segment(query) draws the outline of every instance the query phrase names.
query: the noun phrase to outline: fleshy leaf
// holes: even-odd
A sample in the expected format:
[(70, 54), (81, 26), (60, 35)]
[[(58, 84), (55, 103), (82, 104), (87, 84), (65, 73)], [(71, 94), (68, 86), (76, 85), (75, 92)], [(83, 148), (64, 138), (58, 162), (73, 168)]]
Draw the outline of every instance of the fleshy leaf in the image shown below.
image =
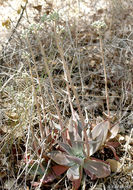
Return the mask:
[(73, 155), (77, 156), (78, 157), (84, 158), (84, 153), (83, 152), (84, 146), (83, 148), (84, 143), (82, 142), (77, 141), (75, 142), (76, 141), (72, 142), (72, 149)]
[(76, 141), (77, 142), (73, 141), (75, 142), (72, 142), (72, 146), (68, 145), (70, 144), (63, 143), (59, 143), (59, 144), (62, 149), (63, 150), (70, 155), (75, 156), (82, 158), (84, 158), (83, 147), (84, 149), (83, 144), (84, 146), (84, 142), (82, 142)]
[(78, 190), (80, 186), (81, 182), (81, 179), (79, 179), (72, 182), (72, 183), (74, 190)]
[(109, 121), (105, 121), (103, 122), (102, 122), (97, 125), (93, 128), (91, 132), (92, 138), (92, 140), (94, 140), (98, 137), (100, 136), (100, 139), (102, 135), (102, 140), (101, 144), (103, 144), (105, 141), (106, 140), (109, 128)]
[(50, 183), (48, 182), (53, 182), (56, 178), (56, 174), (55, 176), (54, 172), (50, 172), (52, 173), (47, 174), (43, 180), (43, 184)]
[(111, 171), (110, 170), (110, 166), (107, 164), (99, 160), (95, 160), (87, 159), (89, 160), (85, 160), (84, 165), (85, 166), (83, 166), (86, 172), (91, 178), (91, 179), (98, 178), (104, 178), (108, 176), (109, 176)]
[(82, 131), (83, 131), (81, 123), (79, 120), (79, 118), (78, 114), (74, 111), (73, 110), (73, 114), (71, 118), (70, 119), (68, 127), (69, 134), (71, 142), (74, 141), (80, 141), (82, 138)]
[(82, 165), (83, 163), (83, 158), (78, 157), (69, 155), (66, 155), (66, 158), (69, 160), (71, 160), (69, 161), (75, 164)]
[(78, 128), (77, 126), (78, 133), (80, 137), (81, 139), (82, 137), (83, 127), (81, 122), (79, 120), (78, 122)]
[(93, 142), (93, 140), (91, 141), (89, 141), (89, 156), (91, 156), (98, 150), (99, 150), (100, 147), (102, 143), (102, 133), (97, 137), (96, 138)]
[(89, 141), (89, 156), (92, 156), (96, 151), (100, 149), (100, 148), (106, 141), (109, 129), (109, 122), (107, 121), (105, 122), (103, 122), (94, 127), (94, 128), (91, 132), (91, 138), (94, 140)]
[(72, 147), (68, 144), (64, 143), (59, 143), (60, 147), (67, 153), (73, 155)]
[[(45, 184), (52, 182), (56, 179), (57, 176), (55, 174), (52, 170), (49, 170), (43, 180), (42, 183)], [(36, 187), (40, 185), (40, 179), (39, 182), (33, 182), (32, 185), (34, 187)]]
[(55, 162), (60, 165), (67, 166), (71, 166), (76, 163), (74, 163), (74, 162), (66, 157), (68, 155), (60, 151), (53, 151), (49, 153), (48, 156), (49, 157)]
[(65, 172), (69, 167), (60, 165), (56, 165), (52, 167), (53, 170), (56, 175), (59, 176)]
[(92, 130), (90, 134), (91, 141), (89, 141), (90, 151), (89, 156), (93, 155), (105, 142), (106, 141), (109, 129), (109, 122), (107, 121), (105, 121), (95, 126)]
[(116, 137), (119, 131), (119, 125), (117, 125), (113, 126), (110, 130), (110, 134), (109, 139), (112, 139)]
[(77, 164), (74, 165), (68, 169), (67, 174), (67, 176), (69, 180), (74, 181), (80, 179), (80, 166)]
[(90, 170), (87, 170), (84, 168), (85, 173), (92, 179), (90, 180), (94, 180), (97, 179), (96, 175), (95, 175), (90, 172), (88, 171)]

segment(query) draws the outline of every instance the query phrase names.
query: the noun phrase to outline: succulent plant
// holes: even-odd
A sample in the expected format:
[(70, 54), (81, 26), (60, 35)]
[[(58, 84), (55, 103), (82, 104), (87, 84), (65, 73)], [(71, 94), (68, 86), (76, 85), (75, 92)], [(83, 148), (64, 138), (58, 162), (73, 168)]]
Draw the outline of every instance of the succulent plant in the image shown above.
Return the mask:
[[(76, 113), (76, 119), (75, 121), (71, 120), (71, 124), (68, 127), (68, 141), (67, 143), (61, 142), (58, 143), (59, 147), (58, 150), (52, 151), (48, 154), (48, 158), (49, 156), (54, 162), (58, 164), (58, 166), (62, 166), (66, 167), (65, 171), (63, 167), (63, 169), (61, 173), (61, 169), (60, 171), (60, 175), (62, 173), (67, 170), (67, 175), (68, 179), (72, 181), (74, 189), (78, 189), (80, 185), (83, 173), (83, 169), (87, 175), (91, 177), (91, 179), (102, 178), (104, 178), (110, 175), (110, 165), (104, 161), (97, 159), (92, 157), (93, 154), (99, 150), (102, 146), (106, 146), (106, 144), (109, 140), (109, 139), (114, 137), (116, 136), (118, 132), (117, 127), (116, 128), (112, 128), (112, 130), (109, 129), (109, 123), (108, 121), (104, 121), (95, 126), (92, 130), (88, 129), (86, 130), (88, 137), (88, 142), (87, 146), (89, 147), (89, 153), (88, 155), (86, 144), (84, 140), (83, 139), (83, 128), (80, 121), (79, 122), (78, 117)], [(58, 169), (61, 168), (56, 166), (56, 168), (53, 168), (55, 173), (58, 175)]]

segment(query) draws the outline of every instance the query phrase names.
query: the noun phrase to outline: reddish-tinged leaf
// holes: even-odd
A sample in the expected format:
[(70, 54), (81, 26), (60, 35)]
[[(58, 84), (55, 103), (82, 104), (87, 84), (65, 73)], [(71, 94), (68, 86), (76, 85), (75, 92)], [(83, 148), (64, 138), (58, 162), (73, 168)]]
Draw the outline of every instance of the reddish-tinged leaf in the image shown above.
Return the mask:
[(75, 164), (75, 165), (68, 169), (67, 174), (68, 179), (72, 181), (73, 187), (74, 190), (78, 190), (79, 186), (80, 187), (82, 176), (82, 168), (77, 164)]
[(43, 184), (50, 183), (48, 182), (53, 182), (56, 178), (57, 176), (53, 173), (55, 172), (49, 172), (45, 177), (43, 181)]
[(81, 176), (80, 175), (80, 166), (77, 164), (74, 165), (68, 169), (67, 174), (68, 179), (72, 181), (79, 180)]
[(81, 182), (81, 179), (79, 179), (72, 182), (72, 183), (74, 190), (78, 190), (80, 186)]
[(53, 170), (56, 175), (59, 176), (65, 172), (67, 170), (68, 170), (69, 167), (60, 165), (56, 165), (52, 167)]
[[(42, 183), (45, 184), (52, 182), (56, 179), (57, 176), (53, 173), (55, 172), (50, 171), (50, 172), (47, 173), (49, 174), (46, 174), (45, 178), (44, 178)], [(31, 185), (34, 187), (36, 187), (40, 185), (40, 182), (35, 182)]]
[(53, 151), (49, 153), (48, 156), (49, 157), (58, 164), (61, 165), (70, 167), (68, 166), (70, 166), (74, 164), (74, 162), (70, 160), (66, 157), (67, 155), (67, 154), (60, 151)]
[(60, 146), (62, 150), (69, 154), (73, 154), (72, 149), (72, 148), (69, 144), (63, 143), (59, 143)]
[(70, 117), (69, 125), (66, 127), (68, 127), (69, 135), (71, 141), (75, 141), (83, 139), (82, 138), (82, 126), (80, 120), (79, 122), (79, 117), (77, 113), (74, 111), (73, 111), (71, 119)]
[(83, 159), (75, 156), (67, 155), (66, 154), (66, 159), (67, 157), (69, 161), (70, 160), (72, 163), (82, 165), (83, 161)]
[(111, 171), (110, 170), (110, 166), (107, 164), (99, 160), (100, 161), (96, 160), (92, 160), (88, 159), (89, 160), (85, 160), (84, 165), (85, 166), (83, 166), (87, 174), (93, 179), (95, 178), (93, 177), (99, 178), (103, 178), (109, 176)]
[(90, 170), (86, 170), (84, 167), (84, 169), (86, 173), (91, 179), (92, 180), (93, 180), (97, 179), (96, 175), (95, 175), (90, 172), (88, 171)]

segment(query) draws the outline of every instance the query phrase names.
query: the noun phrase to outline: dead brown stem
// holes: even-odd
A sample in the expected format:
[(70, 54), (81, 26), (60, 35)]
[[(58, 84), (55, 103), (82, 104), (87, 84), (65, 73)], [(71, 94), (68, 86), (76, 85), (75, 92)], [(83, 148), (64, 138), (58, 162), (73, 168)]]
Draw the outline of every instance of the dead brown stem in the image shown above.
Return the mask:
[[(28, 60), (29, 67), (30, 71), (31, 79), (34, 91), (34, 95), (36, 103), (38, 115), (39, 117), (39, 125), (41, 137), (41, 141), (42, 140), (45, 138), (44, 133), (44, 131), (41, 119), (41, 114), (38, 101), (37, 98), (36, 90), (33, 77), (32, 70), (29, 58), (27, 58)], [(27, 38), (27, 42), (30, 49), (31, 50), (31, 46), (29, 41), (27, 36), (26, 40)], [(31, 51), (31, 55), (32, 54), (34, 53)], [(35, 57), (33, 55), (31, 56)]]
[(56, 42), (61, 58), (63, 63), (64, 75), (67, 82), (67, 83), (70, 82), (70, 85), (75, 97), (78, 110), (80, 119), (83, 127), (84, 129), (84, 136), (87, 150), (87, 154), (89, 155), (89, 151), (88, 138), (85, 127), (84, 119), (81, 109), (78, 95), (74, 87), (70, 74), (70, 72), (64, 57), (64, 53), (61, 40), (59, 39), (61, 39), (59, 35), (56, 31), (56, 24), (55, 26), (55, 36)]
[(32, 57), (33, 62), (35, 67), (35, 70), (38, 82), (40, 94), (41, 94), (42, 102), (42, 108), (44, 119), (45, 127), (45, 131), (44, 129), (45, 135), (44, 133), (45, 137), (48, 136), (49, 132), (48, 127), (47, 129), (46, 119), (45, 104), (44, 98), (43, 97), (42, 86), (40, 82), (40, 79), (38, 74), (37, 67), (33, 52), (31, 46), (29, 42), (29, 39), (28, 42), (29, 47)]
[(105, 63), (104, 58), (103, 45), (102, 41), (102, 37), (100, 34), (100, 47), (102, 59), (102, 62), (104, 71), (105, 85), (106, 100), (108, 115), (108, 119), (110, 124), (110, 113), (109, 100), (108, 90), (107, 81), (107, 76)]
[[(57, 114), (59, 118), (59, 123), (61, 127), (62, 131), (64, 131), (63, 121), (62, 118), (58, 105), (56, 96), (54, 88), (52, 76), (49, 68), (48, 63), (44, 50), (42, 46), (42, 44), (37, 34), (36, 35), (37, 39), (40, 47), (41, 48), (41, 52), (43, 56), (45, 66), (46, 70), (47, 73), (49, 78), (52, 92), (54, 99), (55, 106), (57, 111)], [(62, 132), (63, 137), (64, 141), (66, 138), (64, 134), (64, 132)]]

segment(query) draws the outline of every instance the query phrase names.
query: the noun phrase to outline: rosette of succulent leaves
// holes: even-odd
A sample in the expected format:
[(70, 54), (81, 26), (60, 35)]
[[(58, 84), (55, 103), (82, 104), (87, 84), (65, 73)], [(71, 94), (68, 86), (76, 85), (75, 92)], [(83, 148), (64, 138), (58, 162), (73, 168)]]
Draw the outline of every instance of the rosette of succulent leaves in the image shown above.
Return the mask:
[[(104, 178), (110, 175), (111, 171), (110, 166), (106, 161), (98, 159), (92, 156), (99, 150), (104, 149), (104, 147), (109, 147), (113, 151), (114, 155), (117, 160), (119, 159), (116, 154), (115, 148), (114, 147), (114, 143), (116, 146), (116, 144), (113, 140), (116, 136), (117, 135), (119, 130), (119, 126), (117, 125), (116, 125), (111, 128), (110, 129), (110, 125), (109, 121), (104, 121), (98, 124), (94, 127), (92, 129), (88, 128), (90, 127), (86, 128), (87, 139), (87, 143), (84, 139), (84, 128), (82, 125), (76, 112), (75, 111), (73, 119), (69, 120), (71, 121), (68, 126), (66, 134), (67, 138), (67, 142), (58, 142), (59, 147), (57, 150), (49, 152), (48, 157), (51, 158), (57, 165), (58, 163), (58, 167), (56, 166), (54, 170), (55, 174), (59, 175), (66, 171), (66, 172), (68, 179), (72, 181), (73, 187), (74, 189), (78, 189), (81, 183), (83, 176), (85, 172), (92, 180), (98, 178)], [(110, 140), (112, 139), (112, 143)]]

